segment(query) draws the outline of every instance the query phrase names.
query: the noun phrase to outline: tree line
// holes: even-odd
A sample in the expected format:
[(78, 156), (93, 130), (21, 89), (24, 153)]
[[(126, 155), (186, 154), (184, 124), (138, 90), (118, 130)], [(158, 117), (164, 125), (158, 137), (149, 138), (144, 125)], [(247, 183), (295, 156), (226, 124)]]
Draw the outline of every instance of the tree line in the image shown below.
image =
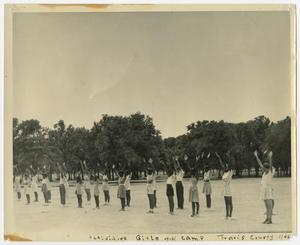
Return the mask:
[(177, 137), (162, 138), (161, 133), (155, 126), (151, 117), (140, 113), (136, 113), (129, 116), (117, 116), (103, 115), (100, 121), (94, 123), (91, 129), (66, 125), (63, 120), (59, 120), (52, 128), (43, 127), (38, 120), (33, 119), (20, 122), (17, 118), (13, 118), (13, 158), (14, 174), (28, 172), (41, 173), (45, 172), (54, 173), (58, 171), (57, 166), (63, 164), (71, 178), (76, 175), (83, 163), (93, 175), (103, 171), (113, 180), (115, 170), (129, 168), (133, 174), (133, 179), (141, 178), (145, 172), (148, 162), (151, 161), (157, 171), (164, 171), (166, 166), (172, 166), (177, 160), (183, 169), (188, 173), (189, 166), (197, 164), (203, 170), (204, 162), (199, 160), (201, 155), (211, 153), (211, 157), (205, 163), (212, 169), (219, 170), (220, 166), (214, 153), (218, 152), (231, 166), (237, 177), (244, 175), (249, 176), (259, 176), (259, 168), (253, 155), (254, 150), (258, 150), (263, 158), (263, 151), (268, 149), (273, 151), (274, 166), (279, 176), (290, 176), (291, 172), (291, 120), (289, 116), (283, 120), (276, 122), (272, 122), (266, 116), (259, 116), (246, 122), (238, 123), (230, 123), (222, 121), (198, 121), (187, 126), (187, 132)]

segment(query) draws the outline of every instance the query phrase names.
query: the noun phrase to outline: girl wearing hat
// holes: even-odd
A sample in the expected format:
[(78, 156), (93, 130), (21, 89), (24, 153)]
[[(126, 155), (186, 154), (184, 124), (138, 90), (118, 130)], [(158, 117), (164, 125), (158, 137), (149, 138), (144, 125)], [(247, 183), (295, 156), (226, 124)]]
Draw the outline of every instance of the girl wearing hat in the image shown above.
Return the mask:
[(261, 197), (264, 201), (266, 209), (266, 218), (263, 224), (272, 224), (272, 219), (274, 203), (274, 198), (272, 182), (274, 174), (274, 170), (272, 162), (272, 158), (273, 154), (271, 150), (268, 154), (268, 158), (269, 162), (265, 161), (266, 162), (262, 163), (258, 156), (258, 152), (256, 151), (255, 150), (254, 155), (259, 165), (263, 171), (263, 173), (261, 183)]

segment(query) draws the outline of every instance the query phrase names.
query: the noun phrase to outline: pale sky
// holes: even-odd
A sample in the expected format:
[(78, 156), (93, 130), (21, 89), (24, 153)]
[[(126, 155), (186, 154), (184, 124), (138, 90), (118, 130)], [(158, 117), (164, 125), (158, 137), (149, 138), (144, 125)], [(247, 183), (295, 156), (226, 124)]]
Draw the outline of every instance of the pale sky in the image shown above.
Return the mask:
[(34, 118), (39, 120), (43, 126), (51, 127), (61, 118), (68, 124), (91, 128), (94, 121), (100, 120), (101, 114), (118, 115), (127, 115), (139, 111), (152, 117), (156, 126), (162, 133), (163, 137), (177, 136), (186, 132), (186, 125), (199, 120), (223, 120), (231, 122), (244, 122), (264, 114), (274, 121), (283, 119), (291, 113), (290, 99), (291, 93), (290, 79), (289, 12), (230, 12), (130, 13), (14, 13), (14, 53), (13, 88), (14, 116), (22, 120)]

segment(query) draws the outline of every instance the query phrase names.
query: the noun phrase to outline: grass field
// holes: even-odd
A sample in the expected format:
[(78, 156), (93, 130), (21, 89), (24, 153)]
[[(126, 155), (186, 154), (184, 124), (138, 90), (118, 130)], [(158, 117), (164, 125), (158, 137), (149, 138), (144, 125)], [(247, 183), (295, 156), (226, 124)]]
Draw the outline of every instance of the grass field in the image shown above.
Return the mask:
[[(100, 196), (100, 209), (95, 209), (94, 198), (89, 206), (83, 194), (83, 209), (77, 208), (77, 202), (73, 187), (71, 187), (68, 197), (67, 205), (63, 208), (59, 202), (59, 187), (52, 187), (52, 202), (48, 206), (44, 206), (42, 193), (39, 192), (39, 202), (25, 205), (26, 201), (22, 192), (22, 200), (18, 201), (15, 194), (14, 209), (16, 234), (35, 240), (53, 241), (62, 240), (89, 240), (89, 235), (114, 234), (177, 233), (200, 233), (263, 232), (291, 232), (291, 178), (274, 178), (275, 198), (275, 204), (273, 224), (269, 225), (261, 224), (264, 219), (264, 205), (260, 197), (260, 178), (243, 179), (236, 179), (232, 180), (233, 202), (233, 220), (225, 220), (225, 206), (222, 194), (222, 181), (217, 180), (212, 182), (213, 193), (212, 198), (212, 209), (205, 208), (205, 197), (201, 192), (200, 199), (200, 216), (195, 218), (190, 217), (191, 211), (191, 205), (188, 201), (189, 180), (184, 180), (185, 194), (185, 210), (175, 209), (175, 216), (168, 215), (168, 204), (165, 192), (165, 182), (158, 183), (157, 197), (158, 201), (158, 207), (153, 214), (147, 214), (148, 204), (145, 184), (131, 184), (132, 206), (124, 212), (120, 212), (120, 202), (117, 198), (117, 186), (110, 186), (111, 204), (103, 207), (103, 195)], [(202, 182), (199, 182), (199, 191), (202, 191)]]

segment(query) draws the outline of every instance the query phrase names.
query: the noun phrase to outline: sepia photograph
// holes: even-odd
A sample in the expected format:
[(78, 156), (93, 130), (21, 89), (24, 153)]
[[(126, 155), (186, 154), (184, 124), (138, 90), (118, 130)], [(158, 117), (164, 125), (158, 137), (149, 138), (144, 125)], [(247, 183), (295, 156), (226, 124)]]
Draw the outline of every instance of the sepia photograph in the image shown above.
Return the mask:
[(127, 241), (278, 240), (289, 240), (296, 234), (296, 141), (295, 6), (291, 5), (214, 5), (53, 5), (7, 4), (5, 8), (5, 34), (4, 175), (4, 231), (6, 240), (23, 241)]

